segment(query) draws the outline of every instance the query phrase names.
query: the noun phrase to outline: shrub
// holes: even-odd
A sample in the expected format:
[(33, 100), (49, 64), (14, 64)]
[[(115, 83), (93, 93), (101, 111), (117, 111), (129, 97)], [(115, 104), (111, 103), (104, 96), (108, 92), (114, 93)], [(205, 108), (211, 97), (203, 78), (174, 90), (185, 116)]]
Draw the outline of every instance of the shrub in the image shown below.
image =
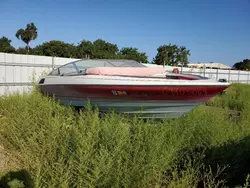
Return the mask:
[[(59, 105), (55, 100), (43, 96), (36, 90), (30, 94), (17, 94), (0, 98), (0, 141), (9, 151), (18, 152), (22, 163), (21, 170), (25, 170), (30, 175), (33, 187), (198, 187), (219, 187), (243, 184), (249, 172), (247, 164), (250, 155), (249, 146), (249, 105), (250, 87), (245, 85), (233, 85), (226, 95), (216, 97), (207, 103), (213, 106), (241, 110), (241, 119), (237, 122), (232, 122), (225, 110), (215, 110), (201, 105), (184, 117), (177, 119), (160, 122), (150, 120), (146, 121), (135, 118), (130, 119), (124, 115), (119, 115), (112, 112), (107, 114), (101, 119), (97, 110), (92, 110), (89, 105), (86, 110), (78, 112), (71, 108)], [(244, 99), (248, 102), (243, 103)]]

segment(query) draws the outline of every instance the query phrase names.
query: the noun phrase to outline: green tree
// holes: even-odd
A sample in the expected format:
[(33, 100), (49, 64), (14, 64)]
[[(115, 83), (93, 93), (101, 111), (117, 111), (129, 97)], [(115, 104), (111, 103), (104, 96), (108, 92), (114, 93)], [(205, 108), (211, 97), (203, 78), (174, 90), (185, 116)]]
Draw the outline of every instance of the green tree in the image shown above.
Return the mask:
[(93, 57), (94, 47), (94, 46), (91, 41), (86, 40), (82, 40), (78, 46), (77, 47), (77, 54), (78, 58), (85, 58), (89, 57), (89, 58)]
[(190, 55), (190, 50), (187, 50), (185, 46), (180, 46), (178, 51), (177, 58), (177, 62), (180, 62), (181, 65), (185, 67), (187, 66), (188, 62), (188, 55)]
[(148, 55), (147, 57), (146, 53), (142, 53), (138, 52), (138, 49), (136, 48), (129, 47), (125, 47), (121, 49), (119, 53), (118, 58), (127, 59), (133, 60), (143, 63), (148, 63)]
[(78, 46), (78, 55), (81, 57), (86, 57), (86, 56), (92, 59), (113, 59), (117, 58), (117, 55), (119, 50), (116, 44), (113, 44), (101, 39), (98, 39), (93, 42), (93, 43), (87, 40), (82, 40)]
[(15, 52), (15, 48), (11, 45), (11, 40), (10, 40), (7, 38), (3, 36), (4, 37), (0, 38), (0, 52), (9, 53), (13, 53)]
[(190, 55), (190, 51), (186, 49), (186, 47), (169, 44), (170, 45), (162, 45), (157, 48), (157, 54), (153, 60), (153, 62), (154, 64), (163, 65), (177, 66), (178, 64), (187, 65), (188, 61), (188, 55)]
[(101, 39), (98, 39), (93, 42), (93, 58), (100, 59), (115, 59), (119, 50), (116, 44), (113, 44), (105, 41)]
[(38, 35), (37, 31), (37, 27), (33, 24), (35, 23), (30, 23), (29, 25), (28, 23), (25, 29), (20, 28), (16, 33), (16, 37), (20, 40), (20, 39), (26, 44), (27, 52), (28, 54), (29, 52), (30, 45), (29, 45), (31, 40), (35, 40), (36, 39)]
[[(19, 54), (26, 54), (27, 52), (27, 48), (22, 48), (18, 47), (20, 48), (16, 49), (16, 53)], [(32, 49), (31, 48), (29, 49), (32, 54)]]
[(154, 63), (160, 65), (170, 65), (172, 66), (177, 64), (176, 60), (177, 58), (178, 49), (176, 45), (172, 45), (171, 44), (167, 45), (162, 45), (159, 47), (157, 49), (158, 52), (154, 59)]
[(245, 59), (242, 61), (238, 62), (233, 65), (233, 68), (237, 70), (250, 70), (250, 59)]
[(53, 41), (46, 42), (33, 48), (32, 53), (32, 54), (37, 55), (51, 56), (62, 57), (73, 58), (77, 58), (77, 47), (72, 44), (66, 43), (62, 41), (52, 40)]

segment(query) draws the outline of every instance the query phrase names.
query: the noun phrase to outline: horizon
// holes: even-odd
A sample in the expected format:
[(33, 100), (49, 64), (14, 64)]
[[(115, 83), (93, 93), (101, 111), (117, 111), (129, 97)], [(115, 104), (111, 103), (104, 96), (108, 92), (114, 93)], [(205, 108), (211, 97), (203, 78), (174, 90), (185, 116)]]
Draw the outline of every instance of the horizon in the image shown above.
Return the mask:
[(157, 53), (157, 48), (161, 45), (174, 44), (185, 47), (190, 50), (189, 63), (196, 63), (200, 62), (205, 63), (213, 62), (220, 63), (230, 66), (244, 59), (250, 59), (250, 14), (248, 11), (250, 7), (250, 0), (242, 0), (239, 2), (235, 0), (221, 0), (219, 3), (214, 0), (203, 2), (196, 0), (191, 0), (187, 3), (185, 0), (153, 1), (144, 2), (140, 0), (134, 2), (130, 0), (125, 2), (110, 0), (105, 2), (100, 0), (90, 2), (77, 0), (67, 1), (62, 1), (59, 7), (56, 1), (52, 2), (45, 0), (43, 2), (33, 1), (26, 3), (19, 1), (12, 0), (2, 2), (2, 15), (0, 18), (0, 24), (3, 26), (0, 31), (0, 37), (4, 36), (11, 40), (11, 43), (15, 48), (24, 47), (25, 43), (15, 37), (16, 31), (20, 28), (25, 28), (27, 24), (32, 22), (38, 27), (38, 36), (36, 40), (30, 42), (30, 46), (34, 47), (45, 42), (52, 40), (60, 40), (67, 43), (72, 43), (76, 45), (82, 40), (88, 40), (92, 42), (97, 39), (102, 39), (117, 45), (120, 50), (123, 47), (133, 47), (138, 48), (138, 52), (146, 52), (150, 63)]

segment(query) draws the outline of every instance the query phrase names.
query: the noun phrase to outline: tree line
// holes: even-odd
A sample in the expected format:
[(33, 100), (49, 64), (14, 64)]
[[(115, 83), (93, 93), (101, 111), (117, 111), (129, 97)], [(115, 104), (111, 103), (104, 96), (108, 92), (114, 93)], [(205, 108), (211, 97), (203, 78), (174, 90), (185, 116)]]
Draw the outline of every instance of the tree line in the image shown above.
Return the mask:
[(148, 63), (148, 58), (146, 54), (139, 52), (137, 48), (130, 47), (126, 47), (119, 50), (116, 44), (113, 44), (101, 39), (98, 39), (93, 42), (85, 40), (81, 41), (78, 45), (70, 44), (62, 41), (54, 40), (48, 41), (36, 46), (37, 47), (31, 48), (27, 43), (26, 47), (15, 49), (11, 44), (11, 40), (3, 36), (0, 40), (0, 52), (10, 53), (23, 54), (37, 55), (48, 56), (62, 57), (71, 58), (77, 58), (84, 59), (82, 58), (99, 59), (130, 59), (135, 60), (142, 63)]
[(233, 65), (233, 68), (237, 70), (248, 70), (249, 72), (250, 68), (250, 59), (245, 59), (242, 61), (238, 62)]
[[(38, 37), (38, 30), (34, 23), (27, 24), (25, 29), (22, 28), (18, 29), (15, 35), (17, 39), (22, 40), (27, 46), (16, 49), (11, 45), (11, 40), (4, 36), (0, 37), (0, 52), (22, 54), (49, 56), (63, 57), (70, 58), (77, 58), (81, 59), (85, 58), (96, 59), (128, 59), (137, 61), (143, 63), (149, 63), (148, 59), (148, 55), (144, 52), (140, 52), (138, 48), (132, 47), (124, 47), (119, 49), (117, 45), (109, 42), (102, 39), (98, 39), (92, 42), (88, 40), (82, 40), (76, 45), (57, 40), (53, 40), (43, 43), (32, 48), (30, 46), (30, 42)], [(152, 63), (159, 65), (164, 65), (177, 66), (181, 65), (185, 67), (189, 64), (188, 56), (191, 56), (190, 51), (184, 46), (179, 46), (175, 44), (165, 44), (158, 47), (156, 56), (153, 59)], [(244, 59), (243, 61), (235, 63), (233, 66), (234, 69), (243, 70), (250, 70), (250, 59)]]
[[(98, 39), (92, 42), (88, 40), (84, 40), (80, 41), (77, 45), (64, 42), (65, 41), (54, 40), (48, 41), (36, 46), (33, 48), (30, 47), (30, 42), (38, 37), (38, 30), (34, 23), (27, 24), (25, 29), (22, 28), (18, 29), (15, 35), (17, 39), (21, 40), (27, 45), (21, 48), (15, 49), (11, 44), (11, 40), (4, 36), (0, 39), (0, 52), (22, 54), (38, 55), (49, 56), (64, 57), (69, 58), (79, 58), (102, 59), (128, 59), (137, 61), (143, 63), (149, 63), (148, 59), (148, 55), (144, 52), (140, 52), (138, 48), (132, 47), (124, 47), (119, 49), (117, 45), (109, 42), (102, 39)], [(170, 44), (160, 46), (157, 50), (158, 52), (152, 63), (160, 65), (176, 65), (180, 64), (187, 65), (188, 63), (188, 57), (191, 53), (183, 46), (179, 46)]]

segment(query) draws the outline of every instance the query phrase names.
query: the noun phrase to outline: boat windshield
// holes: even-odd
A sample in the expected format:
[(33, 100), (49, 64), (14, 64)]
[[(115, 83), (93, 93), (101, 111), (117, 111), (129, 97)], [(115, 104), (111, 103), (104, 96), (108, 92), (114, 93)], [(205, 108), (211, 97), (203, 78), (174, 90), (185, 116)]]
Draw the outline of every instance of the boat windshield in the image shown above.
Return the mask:
[(133, 60), (80, 60), (80, 61), (73, 62), (79, 70), (81, 70), (92, 67), (146, 67), (146, 66), (140, 63)]
[(52, 76), (61, 75), (72, 75), (85, 73), (85, 72), (87, 68), (96, 67), (146, 67), (146, 66), (136, 61), (132, 60), (94, 60), (90, 59), (88, 60), (80, 60), (76, 61), (63, 65), (52, 71), (49, 75), (54, 75)]

